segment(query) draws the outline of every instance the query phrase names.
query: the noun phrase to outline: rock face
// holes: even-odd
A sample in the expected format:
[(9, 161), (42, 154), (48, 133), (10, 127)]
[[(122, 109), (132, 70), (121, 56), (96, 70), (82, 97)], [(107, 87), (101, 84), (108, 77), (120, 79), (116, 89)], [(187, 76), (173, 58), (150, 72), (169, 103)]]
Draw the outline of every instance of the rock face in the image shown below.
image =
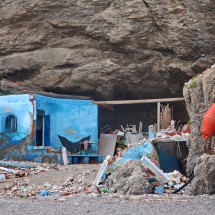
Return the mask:
[(198, 160), (196, 165), (195, 172), (196, 177), (194, 179), (192, 183), (191, 191), (193, 195), (202, 194), (214, 194), (215, 192), (215, 179), (214, 181), (215, 175), (215, 169), (214, 165), (215, 161), (215, 155), (211, 155), (203, 154)]
[(32, 89), (36, 89), (61, 93), (88, 95), (98, 99), (149, 98), (161, 97), (180, 96), (182, 91), (183, 83), (213, 63), (215, 59), (215, 27), (215, 21), (214, 17), (215, 5), (214, 0), (203, 1), (187, 0), (164, 1), (152, 0), (32, 0), (19, 0), (15, 1), (7, 0), (1, 0), (0, 5), (0, 76), (14, 82), (21, 82)]
[(202, 139), (201, 129), (203, 116), (215, 101), (215, 66), (212, 66), (211, 69), (206, 70), (205, 72), (192, 79), (188, 82), (185, 85), (183, 92), (186, 102), (188, 113), (190, 117), (191, 129), (191, 136), (189, 142), (188, 140), (189, 153), (187, 165), (187, 173), (190, 174), (194, 170), (195, 177), (194, 181), (192, 185), (192, 191), (194, 194), (211, 193), (215, 193), (215, 187), (214, 180), (213, 176), (215, 171), (215, 167), (213, 163), (214, 159), (214, 155), (208, 155), (204, 153), (210, 153), (210, 149), (212, 144), (212, 138), (210, 138), (206, 141)]

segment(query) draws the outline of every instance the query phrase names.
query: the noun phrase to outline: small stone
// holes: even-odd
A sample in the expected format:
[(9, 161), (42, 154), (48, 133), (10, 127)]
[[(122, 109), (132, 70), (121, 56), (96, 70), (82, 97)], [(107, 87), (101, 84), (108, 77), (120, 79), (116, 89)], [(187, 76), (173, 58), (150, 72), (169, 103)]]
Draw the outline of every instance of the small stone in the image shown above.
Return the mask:
[(57, 200), (61, 202), (67, 201), (66, 200), (65, 198), (61, 198)]

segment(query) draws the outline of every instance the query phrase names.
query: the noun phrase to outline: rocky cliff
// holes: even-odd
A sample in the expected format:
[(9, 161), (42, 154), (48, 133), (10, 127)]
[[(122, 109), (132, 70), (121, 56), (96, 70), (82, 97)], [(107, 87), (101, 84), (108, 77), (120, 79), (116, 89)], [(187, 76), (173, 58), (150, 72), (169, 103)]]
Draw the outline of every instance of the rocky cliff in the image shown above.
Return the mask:
[(21, 82), (35, 89), (63, 93), (87, 95), (100, 99), (147, 98), (181, 96), (183, 83), (213, 63), (215, 59), (215, 27), (215, 21), (214, 17), (215, 9), (215, 0), (161, 0), (37, 0), (1, 0), (0, 5), (0, 77), (16, 82)]
[(186, 102), (188, 113), (190, 117), (191, 129), (191, 136), (188, 142), (189, 153), (187, 165), (187, 171), (189, 175), (194, 170), (195, 178), (192, 184), (192, 193), (195, 194), (211, 193), (209, 194), (215, 193), (215, 164), (215, 155), (211, 151), (211, 147), (213, 148), (215, 146), (212, 142), (212, 138), (210, 138), (206, 141), (202, 139), (201, 129), (203, 116), (215, 101), (215, 64), (212, 68), (207, 70), (203, 73), (192, 79), (188, 82), (185, 85), (183, 92)]
[[(15, 83), (14, 88), (20, 87), (25, 90), (42, 90), (48, 92), (90, 96), (94, 99), (129, 99), (169, 97), (176, 97), (181, 96), (184, 83), (215, 62), (215, 21), (214, 17), (215, 11), (215, 4), (213, 0), (100, 0), (0, 0), (0, 77)], [(125, 123), (136, 124), (142, 119), (145, 130), (150, 123), (156, 122), (156, 106), (135, 106), (116, 107), (116, 111), (111, 113), (104, 110), (101, 114), (101, 127), (109, 123), (118, 126)], [(183, 110), (185, 105), (174, 107), (175, 119), (187, 119), (186, 115)], [(17, 91), (8, 91), (5, 82), (1, 80), (0, 91), (8, 93), (14, 93)]]

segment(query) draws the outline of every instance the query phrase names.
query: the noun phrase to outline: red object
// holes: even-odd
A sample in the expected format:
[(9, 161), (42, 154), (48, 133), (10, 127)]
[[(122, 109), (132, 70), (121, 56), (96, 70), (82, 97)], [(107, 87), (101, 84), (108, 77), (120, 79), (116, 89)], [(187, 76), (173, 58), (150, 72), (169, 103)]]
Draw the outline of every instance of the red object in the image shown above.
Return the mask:
[(212, 136), (215, 132), (215, 105), (214, 103), (206, 113), (203, 118), (202, 125), (202, 138), (206, 140), (207, 139)]

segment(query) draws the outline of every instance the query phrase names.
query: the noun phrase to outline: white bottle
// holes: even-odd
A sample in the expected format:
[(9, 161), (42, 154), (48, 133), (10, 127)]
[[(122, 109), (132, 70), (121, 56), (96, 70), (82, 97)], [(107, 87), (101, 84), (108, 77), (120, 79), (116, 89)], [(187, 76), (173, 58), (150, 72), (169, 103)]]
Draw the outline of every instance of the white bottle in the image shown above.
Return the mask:
[(68, 163), (67, 151), (65, 147), (62, 147), (62, 153), (63, 163), (64, 165), (68, 165), (69, 161)]
[(97, 188), (99, 184), (99, 182), (100, 182), (103, 175), (108, 165), (108, 161), (112, 159), (110, 158), (112, 158), (109, 154), (103, 162), (95, 179), (93, 183)]
[(173, 120), (171, 120), (171, 129), (173, 129), (174, 131), (175, 127), (175, 121)]

